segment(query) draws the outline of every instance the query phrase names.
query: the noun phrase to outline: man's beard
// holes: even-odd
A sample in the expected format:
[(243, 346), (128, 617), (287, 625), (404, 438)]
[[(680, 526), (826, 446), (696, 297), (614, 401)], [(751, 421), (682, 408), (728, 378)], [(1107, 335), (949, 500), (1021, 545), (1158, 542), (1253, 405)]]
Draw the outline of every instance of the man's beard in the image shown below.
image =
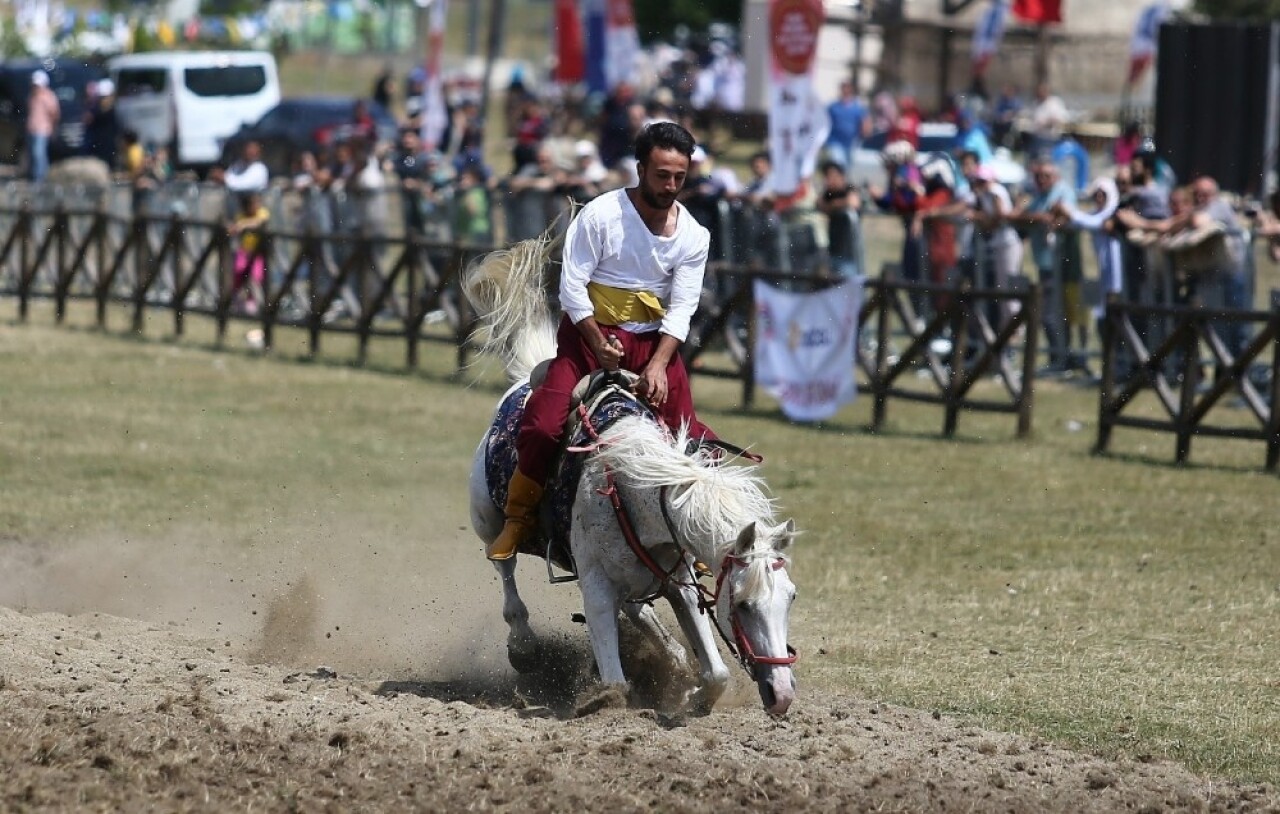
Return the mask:
[(642, 183), (639, 187), (640, 194), (646, 205), (654, 209), (662, 210), (669, 209), (675, 200), (675, 194), (671, 195), (670, 198), (664, 201), (659, 195)]

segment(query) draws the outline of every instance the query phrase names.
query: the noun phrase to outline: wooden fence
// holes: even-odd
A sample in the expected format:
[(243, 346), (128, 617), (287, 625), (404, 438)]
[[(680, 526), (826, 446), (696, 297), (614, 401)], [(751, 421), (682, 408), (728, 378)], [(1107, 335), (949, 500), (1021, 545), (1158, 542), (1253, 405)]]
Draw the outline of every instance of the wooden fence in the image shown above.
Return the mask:
[[(132, 331), (142, 331), (147, 307), (165, 307), (173, 313), (175, 335), (183, 335), (186, 315), (203, 314), (215, 318), (219, 343), (224, 340), (232, 318), (248, 319), (261, 327), (264, 347), (271, 348), (278, 325), (306, 328), (311, 352), (318, 353), (324, 332), (355, 333), (358, 337), (358, 360), (364, 363), (372, 336), (402, 337), (406, 343), (406, 365), (416, 367), (420, 341), (441, 341), (456, 345), (459, 366), (465, 364), (472, 318), (456, 281), (470, 259), (491, 249), (487, 246), (365, 236), (325, 236), (268, 229), (260, 230), (254, 257), (263, 259), (267, 272), (261, 285), (249, 283), (254, 308), (252, 314), (238, 301), (234, 281), (235, 244), (224, 223), (175, 216), (123, 218), (101, 209), (76, 210), (60, 205), (48, 211), (0, 209), (0, 292), (18, 297), (18, 318), (26, 320), (32, 298), (53, 298), (58, 322), (65, 318), (69, 299), (94, 299), (98, 326), (106, 327), (109, 302), (123, 302), (132, 305)], [(444, 313), (452, 329), (447, 335), (422, 331), (425, 319), (434, 312)]]
[[(263, 347), (272, 348), (278, 326), (305, 328), (311, 353), (318, 353), (325, 332), (354, 333), (358, 338), (358, 362), (366, 361), (371, 337), (384, 336), (404, 339), (407, 366), (417, 367), (422, 340), (453, 344), (459, 367), (466, 365), (474, 320), (457, 282), (468, 261), (492, 247), (361, 235), (320, 235), (267, 228), (259, 231), (253, 259), (263, 259), (266, 270), (262, 284), (250, 283), (255, 312), (247, 312), (234, 284), (236, 241), (221, 222), (187, 217), (120, 217), (102, 209), (76, 209), (61, 203), (49, 209), (0, 207), (0, 293), (17, 296), (19, 319), (27, 319), (32, 298), (53, 299), (57, 321), (63, 321), (70, 299), (94, 300), (97, 325), (106, 328), (110, 302), (130, 305), (132, 331), (142, 332), (149, 307), (171, 311), (175, 336), (183, 334), (187, 314), (205, 314), (215, 320), (218, 342), (224, 341), (232, 319), (248, 320), (260, 328)], [(1035, 287), (1013, 292), (914, 284), (896, 280), (891, 264), (880, 279), (867, 280), (855, 366), (860, 373), (859, 389), (874, 399), (873, 426), (883, 426), (891, 399), (936, 403), (943, 407), (943, 435), (954, 435), (961, 411), (978, 410), (1016, 413), (1018, 436), (1030, 434), (1039, 300)], [(754, 401), (755, 384), (750, 355), (754, 319), (753, 280), (761, 279), (803, 290), (817, 290), (831, 283), (822, 279), (715, 265), (708, 272), (708, 290), (720, 292), (703, 303), (683, 350), (692, 373), (741, 379), (744, 406)], [(1004, 398), (976, 398), (972, 388), (985, 375), (1000, 381)], [(727, 349), (728, 367), (708, 364), (707, 349)], [(428, 314), (448, 321), (448, 331), (424, 331)], [(923, 320), (912, 303), (927, 303), (932, 316)], [(908, 373), (928, 380), (910, 387), (903, 381)]]
[[(1106, 452), (1114, 427), (1121, 426), (1171, 433), (1175, 435), (1175, 461), (1187, 462), (1194, 435), (1261, 440), (1266, 444), (1265, 468), (1273, 472), (1280, 463), (1280, 304), (1273, 302), (1272, 311), (1216, 310), (1184, 306), (1143, 306), (1113, 301), (1108, 305), (1103, 340), (1103, 366), (1096, 453)], [(1209, 423), (1210, 411), (1232, 392), (1252, 424), (1226, 425)], [(1153, 418), (1125, 413), (1145, 390), (1152, 393), (1165, 417)], [(1235, 352), (1223, 334), (1253, 335)]]
[[(1033, 285), (1011, 292), (904, 282), (895, 278), (896, 267), (887, 263), (879, 279), (866, 279), (859, 321), (860, 333), (854, 364), (860, 374), (859, 390), (874, 399), (872, 425), (879, 430), (884, 424), (890, 399), (940, 404), (944, 411), (942, 433), (950, 438), (956, 432), (960, 413), (967, 410), (1015, 413), (1017, 417), (1017, 436), (1026, 438), (1031, 432), (1040, 302), (1038, 288)], [(714, 265), (709, 270), (710, 288), (724, 293), (713, 301), (705, 302), (682, 353), (694, 373), (741, 379), (743, 406), (754, 403), (755, 380), (750, 355), (754, 337), (754, 281), (763, 280), (801, 290), (819, 290), (833, 284), (833, 280)], [(972, 389), (985, 375), (995, 377), (1005, 398), (978, 398)], [(713, 366), (706, 361), (705, 352), (722, 338), (727, 349), (728, 365)], [(923, 388), (904, 385), (904, 375), (923, 370), (927, 383)], [(926, 302), (933, 316), (921, 319), (913, 302)]]

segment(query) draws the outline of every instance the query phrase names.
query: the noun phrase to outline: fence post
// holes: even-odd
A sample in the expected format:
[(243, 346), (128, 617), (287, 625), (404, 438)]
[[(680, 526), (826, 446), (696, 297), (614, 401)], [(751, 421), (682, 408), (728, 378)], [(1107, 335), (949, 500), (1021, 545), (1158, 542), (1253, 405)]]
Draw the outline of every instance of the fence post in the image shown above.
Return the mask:
[[(260, 260), (263, 268), (261, 287), (262, 301), (259, 305), (259, 315), (262, 320), (263, 342), (263, 352), (269, 352), (273, 349), (274, 329), (278, 314), (278, 307), (284, 292), (284, 288), (273, 297), (271, 291), (271, 276), (270, 261), (273, 256), (273, 245), (272, 234), (263, 228), (258, 231), (259, 240), (254, 255), (250, 260), (250, 277), (249, 284), (252, 284), (251, 268)], [(282, 287), (288, 284), (287, 279), (281, 282)]]
[(316, 236), (313, 223), (308, 222), (304, 234), (304, 250), (306, 254), (309, 271), (308, 280), (308, 317), (309, 355), (313, 358), (318, 355), (324, 312), (317, 307), (322, 298), (320, 286), (321, 272), (327, 280), (329, 270), (325, 263), (325, 254), (319, 240)]
[(1115, 366), (1119, 333), (1122, 329), (1118, 295), (1113, 293), (1108, 295), (1102, 324), (1103, 330), (1100, 338), (1102, 346), (1102, 365), (1099, 398), (1098, 433), (1094, 448), (1094, 454), (1103, 453), (1107, 450), (1113, 427), (1110, 405), (1114, 395), (1115, 381)]
[(69, 236), (68, 232), (67, 215), (63, 202), (59, 201), (56, 206), (54, 223), (53, 227), (56, 231), (55, 262), (56, 267), (55, 310), (55, 322), (60, 325), (65, 321), (67, 296), (69, 292), (69, 284), (70, 272), (66, 267), (66, 242)]
[(218, 296), (216, 310), (216, 344), (220, 347), (224, 344), (233, 297), (232, 282), (233, 268), (229, 240), (225, 226), (219, 220), (214, 237), (217, 243)]
[(1181, 385), (1178, 414), (1175, 424), (1176, 428), (1176, 463), (1185, 464), (1189, 457), (1191, 440), (1194, 427), (1191, 414), (1199, 378), (1200, 366), (1198, 342), (1199, 333), (1197, 324), (1201, 321), (1198, 317), (1194, 317), (1186, 323), (1186, 337), (1183, 350)]
[(894, 275), (893, 266), (886, 263), (882, 268), (880, 284), (880, 292), (876, 331), (877, 340), (875, 374), (873, 382), (873, 416), (872, 425), (875, 430), (880, 430), (886, 417), (888, 397), (886, 376), (888, 363), (888, 350), (890, 330), (889, 321), (891, 311), (889, 298), (894, 295), (892, 289)]
[(34, 278), (34, 269), (28, 267), (31, 262), (30, 252), (31, 224), (31, 214), (29, 202), (24, 202), (20, 211), (17, 227), (19, 232), (19, 321), (26, 322), (28, 318), (30, 293)]
[(358, 297), (360, 304), (360, 317), (357, 323), (358, 338), (357, 365), (364, 366), (367, 360), (369, 340), (374, 316), (370, 311), (372, 298), (367, 290), (369, 278), (372, 273), (372, 265), (374, 261), (372, 242), (368, 237), (361, 237), (357, 250), (359, 256), (354, 268), (357, 275)]
[(99, 329), (106, 329), (106, 307), (109, 294), (107, 282), (108, 271), (107, 250), (107, 203), (104, 196), (95, 214), (93, 228), (95, 232), (94, 236), (97, 271), (95, 284), (96, 306), (96, 324)]
[(404, 250), (407, 254), (406, 283), (406, 305), (408, 318), (405, 322), (406, 352), (406, 364), (409, 369), (417, 369), (419, 362), (418, 349), (420, 328), (419, 311), (425, 306), (420, 302), (419, 287), (420, 264), (424, 250), (416, 235), (410, 234), (405, 237)]
[(147, 223), (144, 217), (137, 215), (130, 225), (135, 234), (134, 256), (135, 262), (134, 285), (134, 309), (132, 323), (132, 333), (141, 334), (144, 328), (144, 312), (146, 301), (146, 295), (150, 280), (149, 260), (150, 262), (149, 239), (146, 232)]
[(1280, 462), (1280, 303), (1273, 294), (1270, 322), (1270, 329), (1272, 333), (1272, 354), (1270, 392), (1270, 410), (1267, 428), (1267, 442), (1266, 465), (1267, 471), (1275, 471)]
[(1038, 284), (1031, 284), (1025, 292), (1020, 313), (1027, 315), (1023, 324), (1024, 334), (1024, 353), (1021, 380), (1021, 394), (1018, 405), (1017, 438), (1028, 438), (1031, 434), (1034, 397), (1034, 385), (1037, 363), (1041, 300), (1041, 292)]
[(968, 327), (972, 302), (969, 283), (966, 279), (954, 288), (952, 304), (951, 326), (952, 340), (950, 372), (946, 394), (943, 435), (948, 438), (953, 437), (957, 429), (963, 391), (968, 377), (966, 363), (968, 339)]
[[(175, 337), (181, 337), (184, 331), (185, 303), (189, 291), (182, 272), (182, 238), (183, 230), (177, 214), (173, 212), (170, 223), (170, 233), (167, 239), (170, 244), (173, 288), (171, 299), (171, 307), (173, 311)], [(196, 273), (193, 268), (192, 274)]]

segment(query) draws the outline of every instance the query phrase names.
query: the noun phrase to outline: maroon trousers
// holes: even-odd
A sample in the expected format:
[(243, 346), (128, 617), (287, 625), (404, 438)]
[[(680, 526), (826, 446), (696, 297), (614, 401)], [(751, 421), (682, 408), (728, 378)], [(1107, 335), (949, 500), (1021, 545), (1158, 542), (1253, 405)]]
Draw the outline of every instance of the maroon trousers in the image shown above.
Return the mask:
[[(531, 479), (544, 486), (553, 459), (558, 449), (570, 406), (572, 390), (582, 377), (600, 368), (598, 361), (580, 332), (565, 315), (557, 331), (557, 355), (550, 364), (545, 381), (533, 391), (527, 402), (516, 443), (519, 470)], [(687, 421), (691, 438), (716, 438), (715, 434), (697, 419), (694, 409), (688, 375), (678, 352), (672, 358), (667, 368), (668, 398), (657, 412), (662, 421), (674, 430)], [(606, 337), (616, 336), (622, 344), (624, 354), (621, 363), (623, 369), (639, 372), (646, 366), (658, 346), (661, 334), (657, 331), (635, 334), (614, 327), (600, 326)]]

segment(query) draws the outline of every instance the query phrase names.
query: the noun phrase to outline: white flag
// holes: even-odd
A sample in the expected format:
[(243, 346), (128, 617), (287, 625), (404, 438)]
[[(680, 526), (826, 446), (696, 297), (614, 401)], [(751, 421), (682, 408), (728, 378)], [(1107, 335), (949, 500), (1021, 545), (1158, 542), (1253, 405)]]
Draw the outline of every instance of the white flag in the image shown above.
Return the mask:
[(756, 382), (778, 399), (785, 415), (794, 421), (817, 421), (829, 418), (856, 397), (855, 355), (858, 317), (862, 298), (862, 279), (857, 276), (825, 290), (813, 293), (782, 292), (761, 280), (755, 280), (756, 337), (754, 356)]

